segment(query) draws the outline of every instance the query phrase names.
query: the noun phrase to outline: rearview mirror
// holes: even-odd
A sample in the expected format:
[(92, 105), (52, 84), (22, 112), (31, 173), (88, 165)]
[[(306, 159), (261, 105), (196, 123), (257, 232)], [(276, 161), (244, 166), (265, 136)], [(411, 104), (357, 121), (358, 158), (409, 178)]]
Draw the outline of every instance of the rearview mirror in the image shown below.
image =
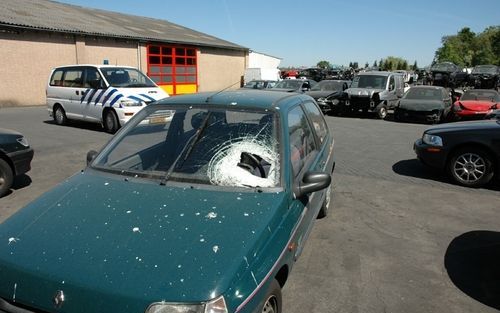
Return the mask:
[(298, 186), (295, 186), (294, 191), (295, 198), (299, 198), (307, 194), (327, 188), (331, 182), (331, 175), (327, 173), (323, 172), (306, 172)]
[(88, 165), (94, 160), (98, 153), (98, 152), (94, 150), (90, 150), (90, 152), (89, 150), (86, 157), (87, 165)]

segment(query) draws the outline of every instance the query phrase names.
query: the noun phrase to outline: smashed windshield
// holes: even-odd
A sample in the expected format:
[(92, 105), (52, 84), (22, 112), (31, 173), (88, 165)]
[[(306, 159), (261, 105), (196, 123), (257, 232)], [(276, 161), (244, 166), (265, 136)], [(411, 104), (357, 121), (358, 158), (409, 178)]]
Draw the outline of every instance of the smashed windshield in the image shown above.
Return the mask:
[(325, 80), (321, 81), (317, 84), (311, 88), (311, 91), (342, 91), (344, 83), (343, 82), (333, 81), (328, 81)]
[(455, 65), (450, 63), (438, 63), (431, 67), (431, 71), (436, 71), (449, 72), (453, 72), (457, 70), (457, 69)]
[(425, 100), (443, 100), (443, 95), (441, 90), (440, 89), (432, 88), (410, 88), (404, 96), (404, 99)]
[(494, 90), (479, 90), (475, 89), (477, 90), (468, 90), (464, 93), (460, 99), (460, 100), (464, 101), (471, 100), (476, 101), (474, 100), (485, 101), (496, 102), (500, 102), (500, 97), (499, 93)]
[(93, 168), (127, 176), (157, 179), (163, 183), (173, 181), (224, 186), (247, 187), (276, 187), (280, 185), (280, 160), (277, 130), (277, 113), (265, 110), (252, 111), (220, 108), (194, 107), (150, 106), (140, 111), (136, 118), (132, 119), (124, 129), (103, 151), (92, 164)]
[(146, 75), (136, 69), (130, 68), (110, 67), (108, 68), (102, 68), (100, 69), (108, 82), (111, 86), (119, 88), (120, 87), (134, 88), (145, 87), (157, 87)]
[(274, 87), (274, 88), (291, 89), (299, 89), (302, 87), (303, 81), (304, 80), (296, 79), (286, 79), (288, 80), (283, 80), (278, 82)]
[(474, 74), (496, 74), (498, 71), (497, 67), (493, 65), (486, 65), (484, 66), (478, 66), (474, 67), (471, 73)]
[(355, 77), (354, 78), (352, 84), (351, 83), (351, 88), (358, 88), (379, 89), (385, 89), (386, 87), (387, 80), (387, 76), (369, 75), (359, 75)]

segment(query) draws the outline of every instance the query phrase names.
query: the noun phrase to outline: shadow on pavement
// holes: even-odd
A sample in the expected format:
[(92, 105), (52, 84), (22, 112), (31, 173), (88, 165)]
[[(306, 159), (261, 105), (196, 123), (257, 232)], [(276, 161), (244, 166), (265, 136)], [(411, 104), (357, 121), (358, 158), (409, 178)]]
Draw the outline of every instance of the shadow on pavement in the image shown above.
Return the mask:
[(14, 179), (11, 189), (18, 190), (24, 188), (28, 186), (32, 183), (32, 181), (31, 177), (25, 174), (18, 176)]
[[(455, 185), (448, 177), (445, 172), (441, 170), (428, 167), (423, 164), (416, 158), (415, 159), (403, 160), (399, 161), (392, 166), (393, 171), (397, 174), (401, 175), (440, 182)], [(487, 185), (480, 188), (489, 190), (500, 191), (500, 182), (494, 180)]]
[(452, 240), (447, 249), (444, 259), (445, 266), (452, 282), (463, 292), (474, 299), (490, 307), (500, 310), (500, 232), (490, 231), (472, 231), (463, 234)]
[(105, 132), (101, 124), (97, 123), (86, 122), (80, 121), (76, 121), (72, 120), (67, 122), (68, 123), (62, 126), (58, 125), (52, 120), (45, 120), (44, 123), (47, 124), (53, 125), (57, 127), (69, 127), (82, 129), (101, 132)]

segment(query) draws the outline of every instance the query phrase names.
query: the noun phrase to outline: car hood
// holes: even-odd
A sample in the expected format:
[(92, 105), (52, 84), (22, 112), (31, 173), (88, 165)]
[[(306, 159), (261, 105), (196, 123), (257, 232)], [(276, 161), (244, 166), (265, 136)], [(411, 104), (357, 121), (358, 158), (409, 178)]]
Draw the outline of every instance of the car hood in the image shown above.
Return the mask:
[(483, 111), (491, 109), (495, 104), (494, 102), (488, 101), (467, 100), (466, 100), (464, 101), (459, 101), (459, 104), (464, 108), (468, 110), (475, 111)]
[(0, 135), (18, 136), (22, 136), (22, 134), (16, 131), (8, 129), (0, 128)]
[(370, 97), (375, 93), (384, 91), (384, 89), (376, 89), (358, 88), (349, 88), (344, 91), (347, 93), (351, 96), (370, 96)]
[(72, 177), (14, 215), (0, 226), (0, 297), (26, 304), (35, 303), (40, 310), (53, 311), (52, 299), (57, 290), (63, 290), (67, 299), (63, 309), (69, 312), (144, 312), (148, 305), (155, 301), (196, 302), (209, 300), (225, 292), (234, 278), (248, 270), (259, 248), (276, 227), (285, 202), (284, 193), (230, 192), (161, 186), (153, 183), (125, 181), (121, 178), (109, 178), (92, 171), (86, 171)]
[(470, 131), (479, 130), (485, 130), (489, 129), (500, 130), (500, 121), (494, 120), (479, 120), (477, 121), (469, 121), (463, 122), (447, 123), (433, 126), (429, 128), (425, 131), (426, 133), (435, 134), (450, 132)]
[(329, 96), (331, 95), (338, 94), (342, 93), (339, 91), (335, 91), (329, 90), (323, 91), (317, 90), (319, 91), (307, 91), (306, 94), (314, 98), (315, 99), (324, 98)]
[(399, 107), (406, 110), (413, 111), (428, 111), (444, 109), (444, 103), (441, 101), (437, 100), (433, 100), (411, 99), (401, 99), (399, 103)]

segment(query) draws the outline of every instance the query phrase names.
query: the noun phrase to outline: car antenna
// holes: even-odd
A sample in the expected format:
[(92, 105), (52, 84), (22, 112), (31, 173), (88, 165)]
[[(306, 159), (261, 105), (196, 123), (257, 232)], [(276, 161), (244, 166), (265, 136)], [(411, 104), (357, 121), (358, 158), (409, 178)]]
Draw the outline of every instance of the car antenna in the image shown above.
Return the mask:
[(210, 101), (213, 97), (217, 95), (234, 86), (235, 85), (240, 83), (240, 81), (238, 81), (235, 83), (230, 85), (215, 93), (207, 97), (205, 101), (206, 103), (210, 102)]

